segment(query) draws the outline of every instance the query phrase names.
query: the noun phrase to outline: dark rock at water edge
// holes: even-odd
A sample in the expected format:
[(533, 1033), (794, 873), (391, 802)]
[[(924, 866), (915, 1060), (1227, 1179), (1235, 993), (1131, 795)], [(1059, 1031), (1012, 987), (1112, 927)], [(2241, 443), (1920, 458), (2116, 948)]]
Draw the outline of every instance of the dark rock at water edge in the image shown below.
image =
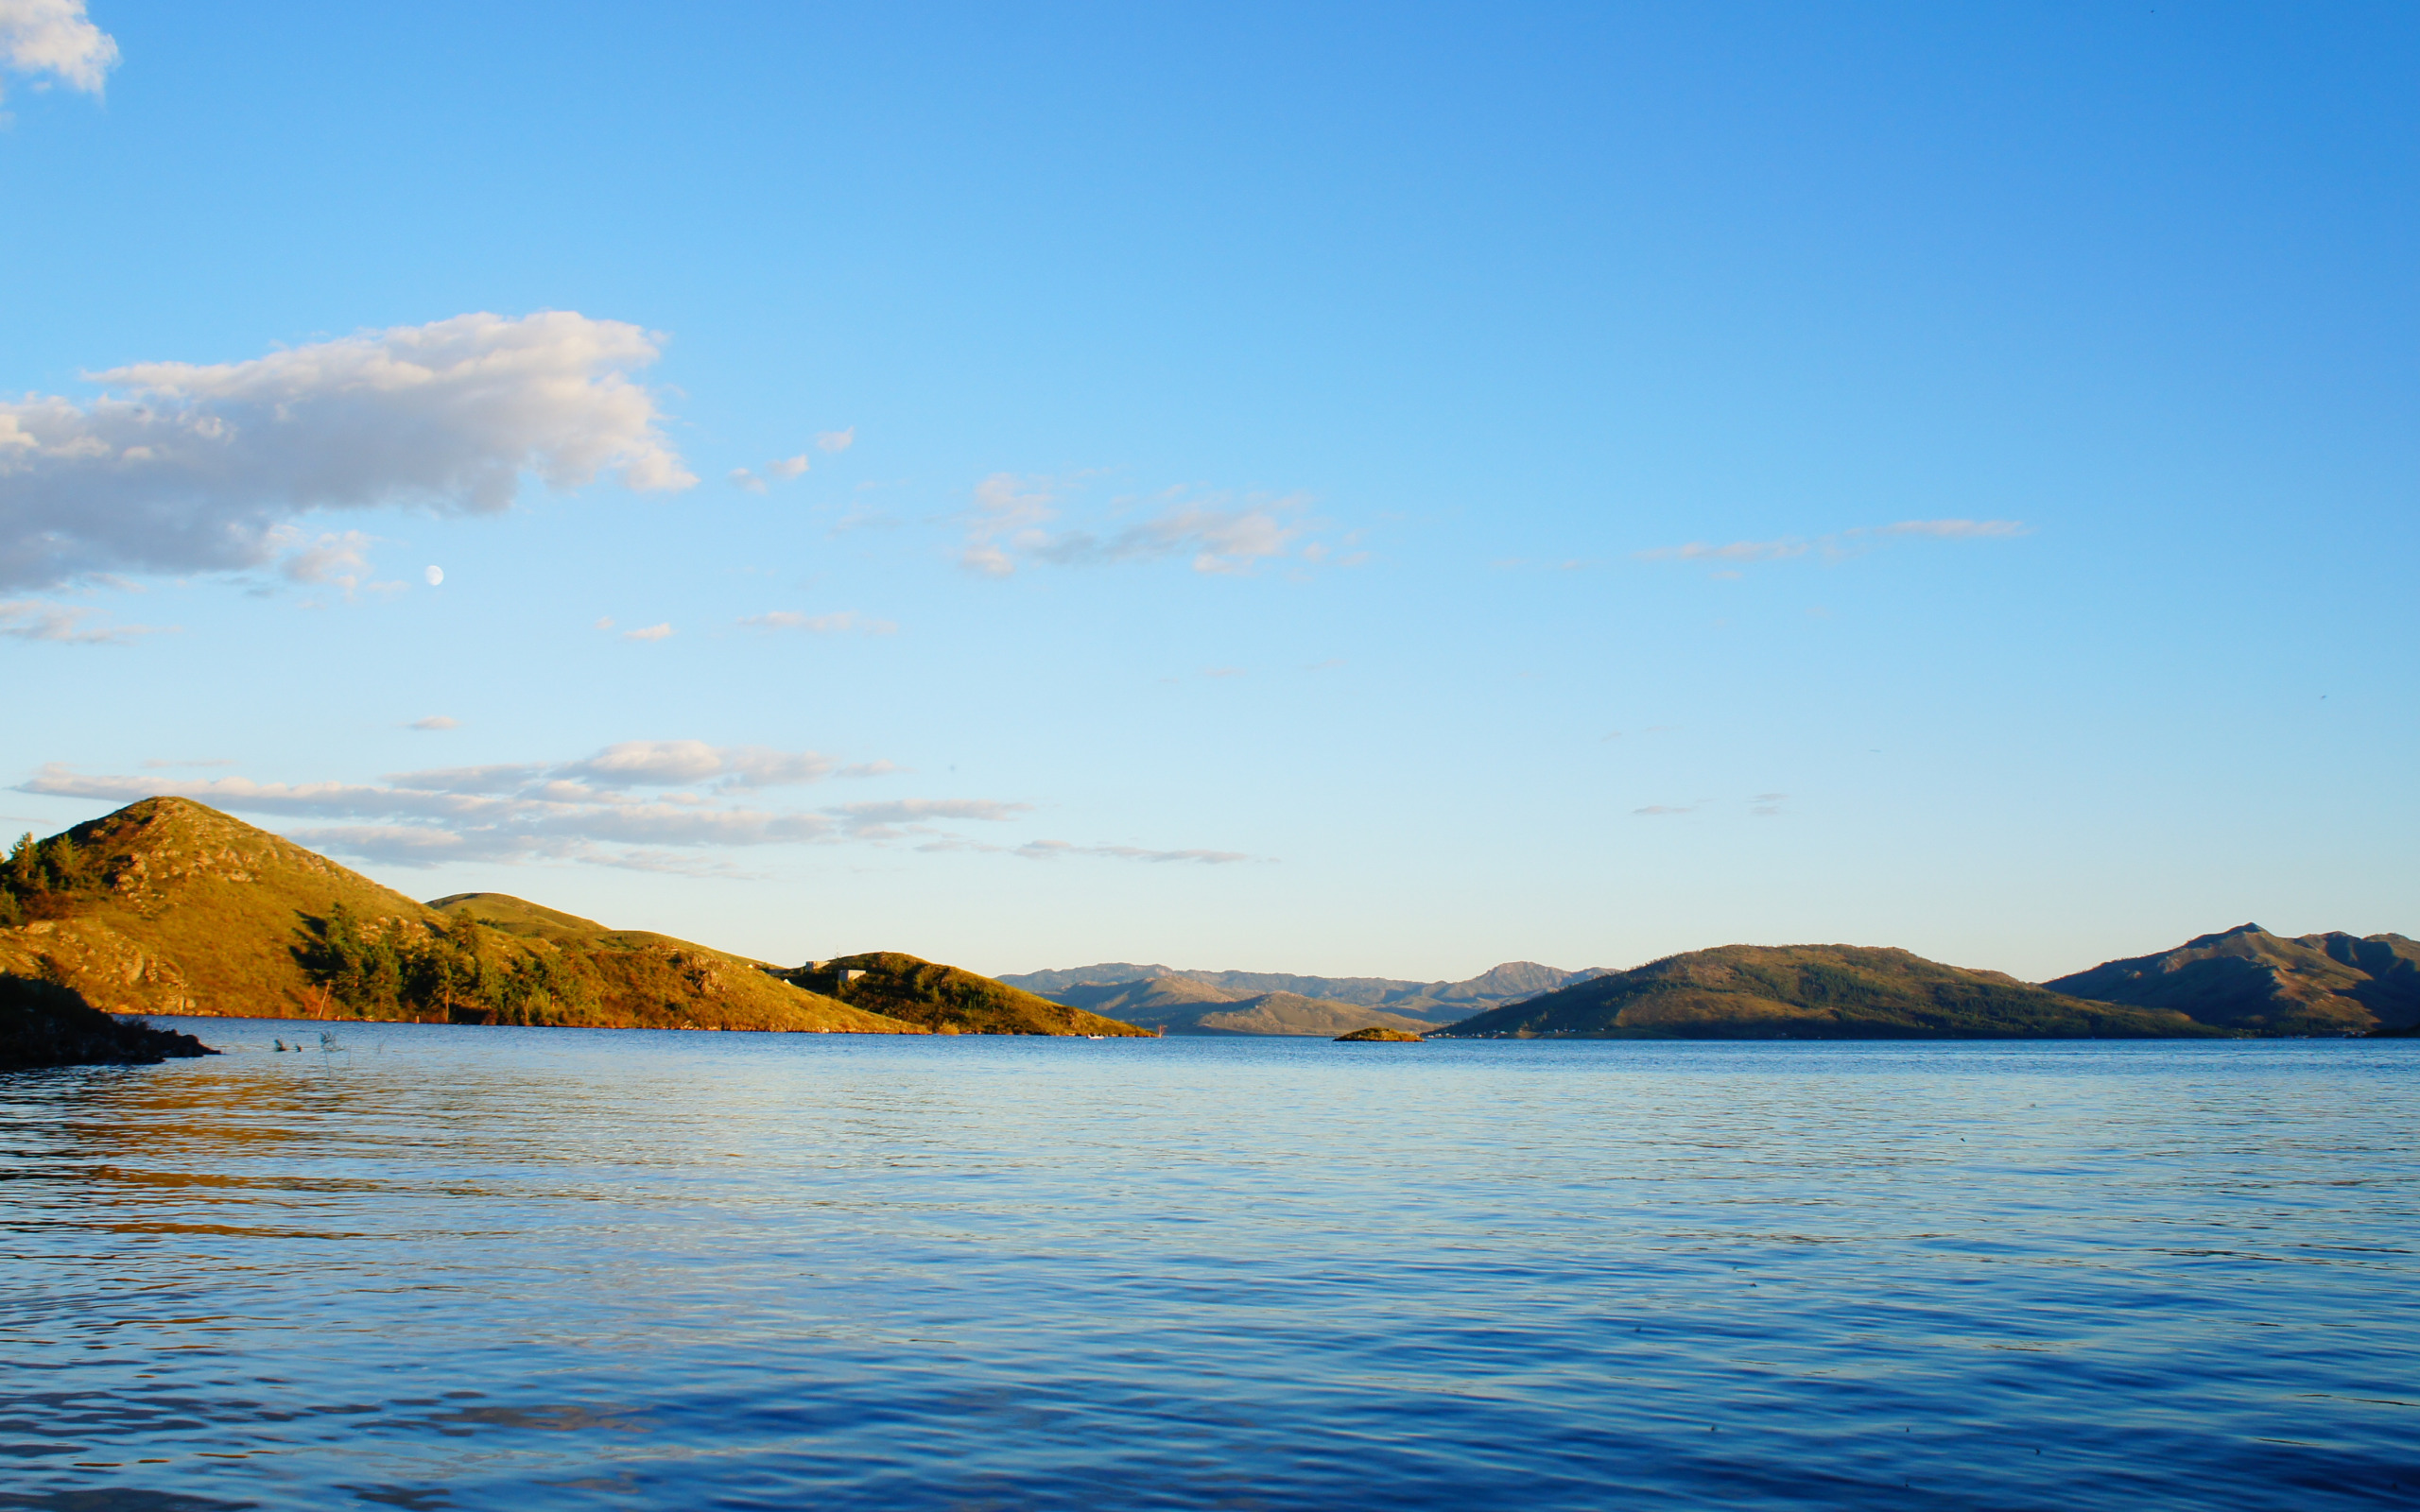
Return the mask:
[(152, 1028), (142, 1020), (120, 1020), (91, 1006), (77, 990), (58, 984), (12, 974), (0, 974), (0, 1070), (89, 1064), (158, 1064), (168, 1058), (187, 1058), (218, 1054), (190, 1035)]
[(1421, 1034), (1385, 1026), (1370, 1026), (1335, 1037), (1337, 1042), (1422, 1042), (1425, 1037)]

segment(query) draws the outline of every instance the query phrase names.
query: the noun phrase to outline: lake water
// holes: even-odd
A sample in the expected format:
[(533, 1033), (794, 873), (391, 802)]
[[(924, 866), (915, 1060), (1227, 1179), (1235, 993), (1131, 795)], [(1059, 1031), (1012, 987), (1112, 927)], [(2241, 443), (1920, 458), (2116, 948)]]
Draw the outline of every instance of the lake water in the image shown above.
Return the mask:
[(692, 1509), (1568, 1507), (2326, 1508), (2420, 1505), (2420, 1217), (2413, 1180), (2420, 1042), (1765, 1044), (901, 1039), (357, 1025), (323, 1053), (316, 1025), (167, 1020), (231, 1052), (208, 1061), (1, 1075), (0, 1505), (89, 1512), (327, 1507)]

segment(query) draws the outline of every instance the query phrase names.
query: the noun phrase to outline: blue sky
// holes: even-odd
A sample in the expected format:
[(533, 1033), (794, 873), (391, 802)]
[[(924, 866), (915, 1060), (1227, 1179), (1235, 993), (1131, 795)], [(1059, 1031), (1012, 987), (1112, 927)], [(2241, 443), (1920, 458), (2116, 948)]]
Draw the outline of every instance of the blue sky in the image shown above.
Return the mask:
[(421, 896), (491, 888), (783, 961), (888, 947), (998, 972), (1119, 958), (1201, 967), (1459, 978), (1508, 958), (1612, 967), (1726, 941), (1882, 943), (2037, 979), (2225, 927), (2420, 931), (2413, 602), (2420, 16), (2400, 6), (1333, 7), (268, 6), (0, 0), (0, 823), (47, 833), (152, 791), (190, 792)]

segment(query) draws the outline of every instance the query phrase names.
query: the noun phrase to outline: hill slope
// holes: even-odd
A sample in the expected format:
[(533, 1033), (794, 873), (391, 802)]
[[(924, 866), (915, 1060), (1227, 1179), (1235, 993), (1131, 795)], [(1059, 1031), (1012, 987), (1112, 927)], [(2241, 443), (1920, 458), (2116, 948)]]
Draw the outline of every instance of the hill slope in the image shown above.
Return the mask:
[(505, 894), (482, 892), (448, 896), (430, 904), (451, 920), (468, 920), (527, 942), (536, 952), (555, 952), (594, 1007), (577, 1022), (611, 1026), (689, 1027), (857, 1033), (924, 1033), (924, 1027), (798, 988), (769, 965), (651, 932), (615, 930)]
[(2111, 962), (2044, 984), (2048, 989), (2088, 1000), (2181, 1011), (2202, 1022), (2266, 1034), (2338, 1034), (2408, 1030), (2420, 1024), (2420, 942), (2393, 933), (2360, 937), (2339, 932), (2284, 938), (2249, 923), (2219, 934), (2204, 936), (2165, 953)]
[(1585, 982), (1458, 1022), (1431, 1038), (1613, 1038), (1825, 1039), (2204, 1036), (2222, 1033), (2172, 1012), (2083, 1002), (1993, 972), (1968, 971), (1927, 961), (1903, 950), (1831, 945), (1779, 947), (1733, 946), (1691, 953)]
[(1571, 971), (1525, 961), (1505, 963), (1461, 982), (1425, 982), (1370, 977), (1337, 978), (1234, 971), (1176, 970), (1165, 966), (1113, 963), (1006, 976), (999, 980), (1054, 1000), (1087, 1006), (1076, 995), (1087, 989), (1154, 980), (1189, 982), (1222, 992), (1235, 1001), (1280, 992), (1375, 1009), (1438, 1023), (1605, 973), (1605, 968)]
[(802, 982), (833, 991), (842, 1002), (946, 1034), (1150, 1036), (1151, 1031), (1051, 1001), (976, 973), (892, 951), (837, 957), (783, 973), (792, 982)]
[[(110, 1011), (241, 1016), (425, 1019), (631, 1026), (922, 1032), (775, 981), (756, 963), (663, 936), (623, 936), (513, 899), (494, 909), (501, 929), (462, 922), (460, 913), (425, 906), (290, 842), (188, 799), (155, 797), (14, 852), (0, 873), (0, 971), (57, 980)], [(516, 932), (540, 917), (567, 938)]]

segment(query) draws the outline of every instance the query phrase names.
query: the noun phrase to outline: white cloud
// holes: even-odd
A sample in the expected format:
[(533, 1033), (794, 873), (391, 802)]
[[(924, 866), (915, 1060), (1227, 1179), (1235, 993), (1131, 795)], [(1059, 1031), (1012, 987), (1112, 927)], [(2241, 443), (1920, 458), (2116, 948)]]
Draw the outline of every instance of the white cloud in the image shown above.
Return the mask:
[(768, 491), (768, 484), (747, 468), (735, 468), (728, 475), (728, 482), (747, 491), (762, 495)]
[(102, 93), (107, 73), (120, 59), (115, 41), (89, 21), (83, 0), (0, 0), (0, 64), (12, 73), (33, 77), (42, 88), (45, 75), (76, 90), (97, 95)]
[(655, 358), (660, 339), (627, 324), (553, 311), (514, 319), (482, 313), (312, 344), (233, 364), (138, 363), (91, 375), (110, 391), (89, 404), (41, 394), (0, 404), (0, 586), (50, 584), (112, 570), (192, 573), (260, 565), (293, 542), (292, 518), (319, 509), (413, 506), (477, 515), (509, 509), (527, 472), (560, 490), (581, 487), (609, 471), (634, 490), (673, 490), (696, 482), (661, 434), (654, 398), (626, 375)]
[(24, 640), (80, 644), (123, 644), (173, 627), (134, 625), (87, 624), (101, 613), (90, 606), (68, 606), (42, 600), (0, 601), (0, 636)]
[(449, 716), (434, 715), (410, 722), (408, 728), (422, 730), (438, 731), (448, 730), (459, 728), (460, 721)]
[[(1117, 509), (1148, 508), (1144, 519), (1125, 525), (1055, 530), (1046, 527), (1060, 518), (1062, 498), (1081, 479), (1054, 479), (1002, 472), (986, 477), (974, 490), (972, 507), (959, 517), (966, 532), (959, 565), (992, 577), (1011, 576), (1021, 556), (1061, 566), (1124, 563), (1186, 556), (1195, 571), (1207, 574), (1245, 573), (1262, 562), (1297, 555), (1315, 564), (1330, 556), (1326, 546), (1302, 541), (1312, 525), (1300, 515), (1308, 500), (1300, 495), (1238, 501), (1227, 494), (1171, 489), (1151, 496), (1115, 501)], [(1356, 565), (1365, 557), (1357, 555), (1338, 564)]]
[[(1944, 540), (2008, 539), (2031, 533), (2022, 522), (1948, 519), (1929, 521), (1907, 521), (1882, 526), (1857, 527), (1816, 538), (1785, 537), (1768, 541), (1743, 541), (1716, 545), (1702, 541), (1635, 553), (1637, 559), (1752, 563), (1789, 559), (1819, 552), (1829, 560), (1856, 555), (1892, 538), (1918, 537)], [(1736, 571), (1716, 576), (1737, 576)]]
[(632, 641), (645, 642), (660, 642), (677, 633), (667, 621), (654, 626), (625, 631), (622, 638)]
[(854, 444), (855, 431), (853, 426), (844, 430), (820, 433), (814, 438), (816, 447), (827, 453), (837, 454), (847, 450)]
[(810, 464), (806, 455), (803, 454), (775, 461), (767, 465), (766, 472), (775, 478), (786, 480), (794, 479), (810, 470)]
[(795, 629), (820, 634), (857, 633), (871, 635), (894, 633), (898, 627), (894, 622), (870, 618), (852, 611), (842, 611), (812, 616), (798, 612), (778, 610), (759, 615), (742, 617), (737, 623), (743, 627), (767, 630)]
[(611, 616), (601, 616), (595, 622), (593, 627), (600, 631), (610, 631), (614, 627), (615, 622)]

